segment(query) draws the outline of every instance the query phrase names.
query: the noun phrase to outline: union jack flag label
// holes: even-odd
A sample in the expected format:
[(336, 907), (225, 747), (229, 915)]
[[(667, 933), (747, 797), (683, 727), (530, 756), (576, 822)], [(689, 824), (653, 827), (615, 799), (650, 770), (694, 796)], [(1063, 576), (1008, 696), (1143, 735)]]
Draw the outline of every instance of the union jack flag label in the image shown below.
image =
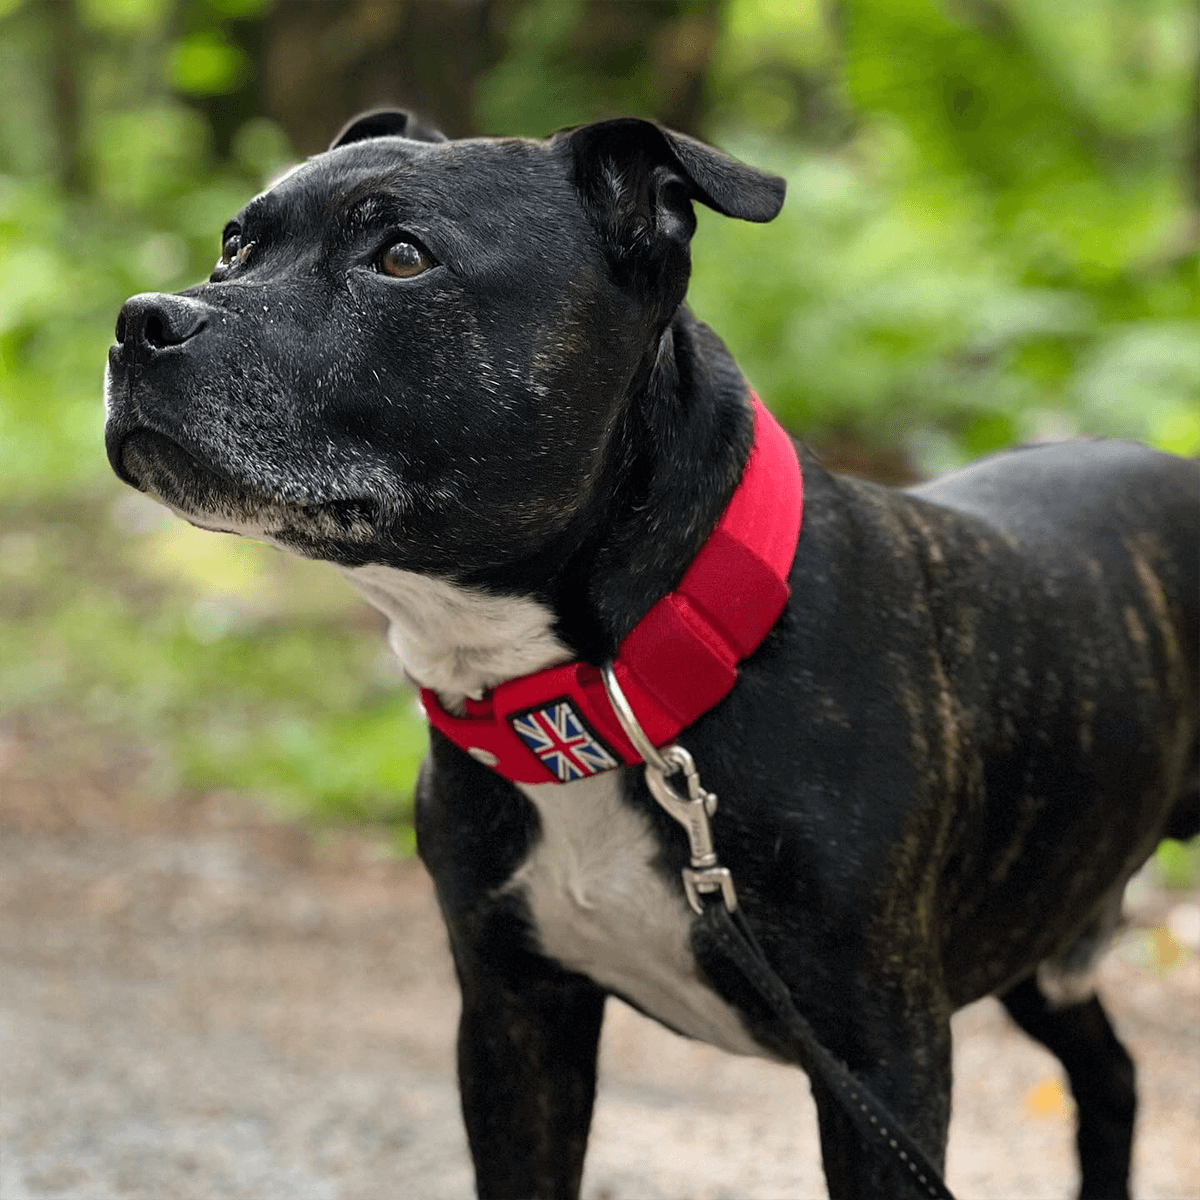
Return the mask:
[(618, 766), (619, 762), (608, 748), (586, 724), (568, 699), (560, 698), (540, 707), (509, 718), (513, 730), (531, 750), (562, 783), (577, 780)]

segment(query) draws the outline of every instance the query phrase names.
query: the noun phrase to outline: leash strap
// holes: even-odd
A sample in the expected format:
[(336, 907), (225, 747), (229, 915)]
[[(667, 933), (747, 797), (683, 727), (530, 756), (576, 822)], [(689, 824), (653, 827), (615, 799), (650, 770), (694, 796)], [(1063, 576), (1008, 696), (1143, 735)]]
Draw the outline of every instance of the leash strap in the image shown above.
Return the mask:
[(765, 1000), (800, 1047), (807, 1060), (809, 1073), (831, 1092), (855, 1126), (865, 1145), (876, 1150), (880, 1155), (898, 1160), (909, 1173), (916, 1194), (936, 1200), (955, 1200), (940, 1173), (888, 1108), (837, 1058), (821, 1044), (807, 1019), (798, 1011), (785, 984), (771, 968), (745, 920), (712, 897), (703, 901), (703, 921), (710, 936), (753, 988)]

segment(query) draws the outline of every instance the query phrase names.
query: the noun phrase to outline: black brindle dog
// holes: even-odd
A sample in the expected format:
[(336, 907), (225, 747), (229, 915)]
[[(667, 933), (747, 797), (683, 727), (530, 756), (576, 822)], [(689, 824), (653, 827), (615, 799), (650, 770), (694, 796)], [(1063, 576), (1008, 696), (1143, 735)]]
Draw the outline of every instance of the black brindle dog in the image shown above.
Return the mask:
[[(783, 204), (783, 182), (644, 121), (606, 121), (549, 138), (448, 140), (399, 113), (372, 113), (252, 202), (228, 226), (211, 280), (177, 295), (139, 294), (124, 305), (109, 358), (107, 448), (115, 472), (198, 526), (256, 537), (341, 567), (388, 616), (405, 670), (453, 715), (508, 681), (568, 660), (601, 666), (696, 558), (741, 477), (756, 423), (745, 380), (718, 338), (684, 307), (695, 200), (731, 217), (769, 221)], [(1118, 917), (1122, 888), (1163, 836), (1188, 837), (1199, 830), (1197, 749), (1200, 466), (1134, 445), (1096, 441), (1020, 449), (904, 492), (832, 474), (801, 448), (806, 503), (786, 609), (741, 665), (735, 687), (678, 735), (720, 803), (711, 830), (749, 926), (821, 1041), (897, 1115), (935, 1164), (943, 1161), (950, 1102), (950, 1013), (989, 993), (1064, 1062), (1077, 1103), (1083, 1196), (1127, 1196), (1134, 1107), (1133, 1070), (1084, 974)], [(511, 782), (435, 730), (416, 799), (419, 851), (437, 883), (463, 996), (458, 1053), (463, 1106), (481, 1196), (565, 1197), (577, 1194), (594, 1092), (596, 1051), (606, 993), (618, 994), (671, 1027), (735, 1051), (802, 1062), (793, 1042), (708, 937), (682, 891), (687, 839), (650, 795), (640, 766), (582, 772), (573, 782)], [(841, 1199), (910, 1195), (915, 1184), (901, 1164), (866, 1150), (843, 1110), (814, 1082), (829, 1191)], [(616, 743), (591, 728), (600, 765)]]

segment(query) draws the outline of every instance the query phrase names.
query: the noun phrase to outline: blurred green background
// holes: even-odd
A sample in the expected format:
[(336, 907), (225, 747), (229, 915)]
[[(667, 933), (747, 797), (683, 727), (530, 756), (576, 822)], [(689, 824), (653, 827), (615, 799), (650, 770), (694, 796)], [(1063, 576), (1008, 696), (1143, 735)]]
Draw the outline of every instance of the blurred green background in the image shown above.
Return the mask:
[[(690, 303), (729, 343), (758, 390), (786, 423), (838, 464), (893, 480), (938, 471), (1017, 441), (1082, 433), (1135, 437), (1184, 454), (1200, 453), (1200, 150), (1197, 9), (1192, 0), (660, 0), (0, 0), (0, 731), (52, 770), (69, 761), (102, 770), (118, 761), (141, 797), (230, 788), (311, 818), (375, 822), (408, 847), (407, 804), (426, 737), (369, 610), (326, 568), (184, 526), (112, 479), (102, 450), (101, 374), (118, 307), (134, 291), (180, 289), (208, 274), (224, 221), (283, 166), (321, 149), (350, 114), (393, 102), (425, 113), (450, 133), (534, 134), (622, 112), (656, 117), (789, 178), (784, 214), (764, 228), (701, 214)], [(1178, 847), (1162, 851), (1163, 869), (1183, 879), (1195, 865)]]

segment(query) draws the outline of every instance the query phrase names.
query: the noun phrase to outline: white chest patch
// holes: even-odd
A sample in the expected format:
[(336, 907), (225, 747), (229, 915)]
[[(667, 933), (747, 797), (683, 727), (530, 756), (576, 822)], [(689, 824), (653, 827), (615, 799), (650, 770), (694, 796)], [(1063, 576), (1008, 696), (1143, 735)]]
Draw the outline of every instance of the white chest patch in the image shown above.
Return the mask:
[[(679, 1031), (737, 1054), (764, 1055), (734, 1010), (700, 979), (688, 939), (694, 916), (680, 892), (673, 891), (652, 864), (658, 845), (647, 820), (620, 799), (618, 772), (607, 772), (567, 784), (518, 785), (539, 810), (543, 834), (505, 887), (524, 895), (543, 953), (624, 997)], [(530, 597), (491, 595), (442, 580), (379, 565), (341, 570), (390, 621), (389, 642), (414, 680), (437, 691), (447, 707), (507, 680), (565, 660), (571, 655), (553, 633), (551, 611)]]
[(496, 595), (462, 587), (446, 580), (376, 564), (339, 569), (390, 622), (389, 643), (414, 681), (439, 692), (446, 707), (452, 707), (465, 696), (479, 697), (486, 690), (502, 682), (569, 659), (570, 653), (552, 632), (553, 616), (545, 606), (529, 597)]
[(658, 848), (648, 821), (620, 799), (618, 772), (608, 772), (568, 784), (518, 785), (539, 810), (543, 836), (506, 886), (524, 895), (544, 954), (627, 998), (677, 1030), (736, 1054), (766, 1056), (766, 1052), (750, 1036), (736, 1012), (699, 978), (688, 935), (694, 916), (681, 894), (672, 891), (652, 862)]

